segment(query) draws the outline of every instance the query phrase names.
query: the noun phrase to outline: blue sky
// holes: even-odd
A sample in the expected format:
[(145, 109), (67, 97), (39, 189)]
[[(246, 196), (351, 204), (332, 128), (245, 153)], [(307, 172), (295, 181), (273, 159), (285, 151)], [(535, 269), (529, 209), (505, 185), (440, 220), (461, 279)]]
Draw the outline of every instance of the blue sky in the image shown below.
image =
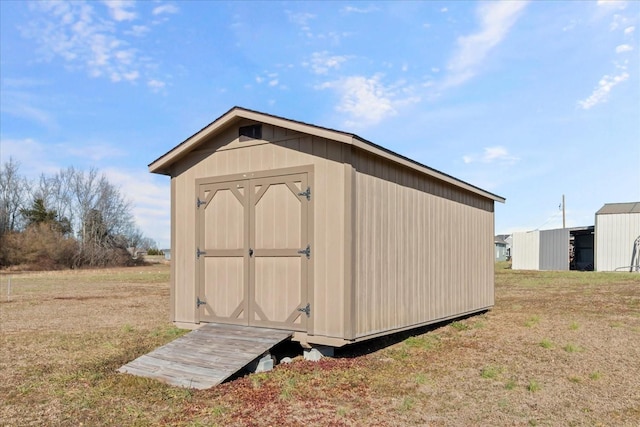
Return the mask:
[(0, 5), (0, 154), (2, 163), (12, 157), (20, 163), (22, 173), (34, 178), (72, 165), (78, 168), (98, 167), (132, 202), (139, 227), (162, 247), (169, 246), (169, 178), (147, 173), (148, 164), (235, 105), (353, 133), (430, 166), (507, 198), (506, 204), (496, 205), (496, 233), (561, 227), (559, 203), (565, 193), (568, 226), (593, 225), (595, 212), (605, 203), (640, 201), (640, 2), (609, 1), (469, 2), (196, 2), (141, 1), (40, 2), (2, 1)]

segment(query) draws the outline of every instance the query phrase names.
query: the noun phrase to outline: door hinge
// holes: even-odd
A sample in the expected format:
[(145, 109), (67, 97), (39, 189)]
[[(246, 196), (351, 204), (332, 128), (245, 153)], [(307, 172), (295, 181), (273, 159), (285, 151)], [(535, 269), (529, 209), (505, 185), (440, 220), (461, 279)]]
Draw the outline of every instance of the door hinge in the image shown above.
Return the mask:
[(307, 259), (309, 259), (311, 254), (311, 250), (310, 245), (306, 245), (308, 246), (304, 249), (298, 250), (297, 253), (305, 255)]
[(201, 255), (204, 255), (208, 252), (204, 251), (201, 251), (198, 247), (197, 250), (196, 254), (198, 259), (199, 259)]
[(310, 187), (306, 187), (308, 188), (303, 192), (299, 192), (298, 195), (298, 196), (302, 196), (306, 197), (306, 198), (309, 202), (311, 198), (311, 191)]
[(198, 196), (197, 198), (197, 208), (199, 209), (201, 205), (206, 204), (206, 201), (202, 201)]
[(202, 301), (198, 296), (197, 298), (197, 302), (196, 300), (197, 307), (198, 309), (201, 305), (205, 305), (206, 303), (206, 301)]
[(306, 314), (307, 317), (310, 317), (311, 310), (310, 305), (308, 302), (304, 308), (298, 308), (297, 310)]

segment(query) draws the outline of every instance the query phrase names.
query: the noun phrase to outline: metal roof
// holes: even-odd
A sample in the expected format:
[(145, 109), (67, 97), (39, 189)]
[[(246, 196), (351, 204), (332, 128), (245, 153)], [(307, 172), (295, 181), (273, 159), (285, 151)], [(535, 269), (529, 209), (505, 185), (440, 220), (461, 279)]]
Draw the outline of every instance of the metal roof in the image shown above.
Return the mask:
[(632, 202), (628, 203), (613, 203), (605, 204), (601, 209), (596, 212), (596, 215), (609, 214), (619, 214), (640, 213), (640, 202)]

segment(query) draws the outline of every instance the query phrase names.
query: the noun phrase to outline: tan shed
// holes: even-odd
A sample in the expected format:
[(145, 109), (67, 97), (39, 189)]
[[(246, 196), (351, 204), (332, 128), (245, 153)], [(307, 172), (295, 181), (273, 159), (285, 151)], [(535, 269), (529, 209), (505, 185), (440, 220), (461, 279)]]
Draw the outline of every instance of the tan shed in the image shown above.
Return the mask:
[(149, 165), (151, 172), (171, 176), (171, 318), (179, 327), (193, 327), (210, 322), (295, 330), (293, 339), (304, 344), (337, 346), (485, 310), (494, 305), (494, 203), (505, 199), (392, 152), (355, 135), (249, 110), (235, 107)]

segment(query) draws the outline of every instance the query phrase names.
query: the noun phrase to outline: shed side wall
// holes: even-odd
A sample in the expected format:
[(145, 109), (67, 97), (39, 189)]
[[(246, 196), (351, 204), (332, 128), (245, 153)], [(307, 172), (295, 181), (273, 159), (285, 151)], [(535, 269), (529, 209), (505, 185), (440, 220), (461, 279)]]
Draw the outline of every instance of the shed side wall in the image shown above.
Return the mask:
[(175, 184), (173, 221), (176, 232), (172, 244), (172, 255), (175, 269), (174, 280), (175, 295), (173, 311), (175, 322), (192, 323), (197, 322), (196, 301), (195, 253), (196, 247), (194, 226), (196, 193), (195, 179), (245, 173), (250, 175), (252, 171), (264, 171), (299, 166), (314, 165), (314, 182), (312, 194), (315, 209), (314, 216), (315, 226), (312, 252), (314, 259), (313, 292), (313, 326), (315, 335), (343, 338), (344, 332), (344, 237), (344, 180), (345, 169), (342, 161), (348, 148), (342, 144), (289, 131), (285, 129), (267, 125), (262, 126), (262, 140), (240, 141), (238, 137), (238, 127), (251, 123), (241, 121), (175, 165), (172, 173)]
[(512, 269), (517, 270), (538, 270), (540, 264), (539, 260), (540, 254), (540, 236), (539, 231), (534, 231), (530, 232), (519, 232), (513, 233), (512, 242)]
[(356, 171), (355, 282), (356, 337), (361, 337), (404, 328), (490, 307), (494, 304), (494, 228), (493, 201), (486, 199), (372, 156), (360, 152), (353, 157)]
[(596, 225), (595, 230), (596, 236), (595, 243), (596, 271), (614, 271), (619, 268), (623, 271), (625, 271), (623, 267), (629, 267), (631, 261), (634, 242), (636, 238), (640, 236), (640, 214), (636, 213), (631, 213), (627, 214), (604, 214), (596, 215)]

